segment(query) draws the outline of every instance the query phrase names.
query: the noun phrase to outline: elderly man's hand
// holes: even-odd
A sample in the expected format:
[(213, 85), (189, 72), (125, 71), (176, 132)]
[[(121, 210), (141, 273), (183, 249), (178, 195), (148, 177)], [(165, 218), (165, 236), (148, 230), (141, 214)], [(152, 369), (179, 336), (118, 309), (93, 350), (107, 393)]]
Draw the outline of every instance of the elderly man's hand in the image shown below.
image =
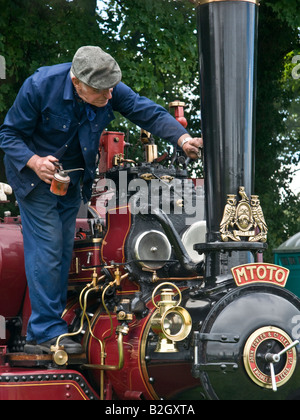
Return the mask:
[(58, 159), (52, 156), (43, 157), (37, 156), (39, 155), (35, 155), (28, 161), (27, 166), (31, 169), (38, 175), (41, 180), (48, 184), (51, 184), (53, 178), (56, 171), (56, 168), (54, 164), (56, 162), (58, 162)]
[(188, 157), (195, 160), (200, 158), (201, 156), (201, 150), (200, 150), (203, 146), (203, 140), (204, 139), (195, 137), (196, 138), (192, 138), (187, 135), (183, 136), (178, 140), (178, 144), (183, 150)]

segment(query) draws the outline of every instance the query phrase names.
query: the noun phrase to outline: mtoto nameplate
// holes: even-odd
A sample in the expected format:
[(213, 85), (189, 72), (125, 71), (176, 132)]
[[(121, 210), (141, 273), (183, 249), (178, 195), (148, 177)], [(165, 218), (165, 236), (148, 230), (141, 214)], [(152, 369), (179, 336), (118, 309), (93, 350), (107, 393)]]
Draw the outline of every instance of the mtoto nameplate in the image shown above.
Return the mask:
[(243, 286), (252, 283), (261, 283), (261, 282), (274, 284), (278, 286), (285, 287), (289, 274), (289, 270), (283, 267), (276, 265), (265, 263), (252, 263), (254, 264), (249, 264), (238, 266), (232, 269), (233, 277), (237, 286)]

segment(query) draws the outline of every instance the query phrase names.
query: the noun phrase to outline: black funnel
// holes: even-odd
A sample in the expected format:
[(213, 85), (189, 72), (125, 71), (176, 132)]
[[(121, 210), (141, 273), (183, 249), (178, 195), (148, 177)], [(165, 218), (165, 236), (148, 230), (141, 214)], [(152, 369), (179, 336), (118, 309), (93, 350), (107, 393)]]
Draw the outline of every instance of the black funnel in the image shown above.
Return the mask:
[[(204, 249), (207, 255), (207, 277), (216, 276), (228, 273), (230, 268), (249, 261), (249, 252), (244, 252), (248, 244), (227, 243), (221, 244), (220, 226), (228, 194), (239, 194), (239, 189), (242, 185), (249, 197), (253, 192), (254, 166), (255, 111), (256, 93), (256, 61), (258, 12), (259, 6), (257, 0), (231, 1), (217, 0), (196, 0), (198, 17), (199, 54), (200, 64), (202, 133), (204, 141), (204, 160), (207, 228), (207, 245), (201, 244), (194, 246), (198, 251)], [(252, 248), (260, 248), (263, 244), (251, 244)], [(230, 248), (227, 253), (226, 246)]]

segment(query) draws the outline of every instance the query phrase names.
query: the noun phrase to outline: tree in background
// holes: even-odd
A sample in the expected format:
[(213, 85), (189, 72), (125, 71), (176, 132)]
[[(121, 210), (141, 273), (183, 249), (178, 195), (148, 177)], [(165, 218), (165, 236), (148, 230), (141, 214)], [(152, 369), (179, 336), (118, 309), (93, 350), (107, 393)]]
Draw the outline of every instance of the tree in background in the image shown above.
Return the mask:
[(293, 66), (292, 59), (300, 49), (299, 37), (300, 15), (300, 3), (296, 0), (273, 0), (262, 2), (260, 13), (258, 63), (257, 129), (256, 134), (256, 178), (255, 187), (256, 193), (260, 195), (269, 227), (269, 234), (268, 238), (269, 246), (268, 259), (272, 261), (272, 250), (279, 246), (287, 238), (300, 231), (300, 195), (296, 196), (290, 188), (293, 173), (292, 166), (300, 162), (300, 110), (298, 105), (300, 97), (300, 82), (292, 77)]
[[(190, 131), (194, 135), (199, 135), (201, 131), (197, 41), (195, 9), (189, 0), (102, 0), (96, 14), (96, 0), (16, 0), (12, 2), (0, 0), (0, 55), (5, 56), (7, 68), (7, 79), (0, 82), (0, 120), (1, 124), (23, 81), (40, 66), (70, 61), (78, 48), (83, 45), (99, 45), (117, 59), (123, 71), (123, 80), (141, 95), (145, 95), (166, 107), (174, 99), (184, 99), (188, 105), (186, 111)], [(292, 78), (292, 57), (299, 53), (300, 4), (298, 0), (261, 0), (260, 12), (258, 71), (257, 135), (256, 148), (256, 192), (260, 197), (269, 226), (269, 246), (271, 250), (288, 237), (300, 230), (300, 200), (289, 189), (291, 176), (290, 165), (300, 160), (299, 105), (299, 81)], [(138, 148), (139, 130), (118, 117), (110, 128), (129, 132), (135, 156)], [(3, 165), (0, 165), (0, 176), (4, 179)], [(160, 141), (161, 149), (167, 146)], [(267, 259), (273, 259), (270, 252)]]
[[(141, 1), (131, 0), (103, 0), (101, 14), (103, 18), (101, 29), (106, 36), (110, 52), (120, 63), (123, 74), (123, 81), (140, 94), (148, 97), (168, 109), (168, 104), (176, 99), (185, 99), (188, 106), (188, 116), (190, 133), (197, 136), (201, 133), (199, 103), (199, 79), (197, 49), (196, 19), (194, 6), (188, 1), (158, 0), (145, 0)], [(113, 122), (112, 128), (117, 129), (128, 130), (130, 142), (135, 145), (139, 135), (140, 130), (121, 118)], [(158, 144), (160, 151), (167, 147), (166, 143), (160, 140)], [(134, 153), (136, 157), (137, 148), (133, 147)]]
[[(35, 72), (38, 67), (71, 61), (74, 54), (80, 46), (90, 44), (103, 44), (102, 33), (99, 29), (99, 19), (95, 12), (96, 6), (96, 0), (75, 0), (70, 2), (65, 0), (16, 0), (12, 1), (0, 0), (0, 55), (5, 58), (6, 66), (6, 80), (0, 80), (0, 124), (4, 122), (5, 115), (13, 103), (18, 92), (25, 79)], [(0, 177), (1, 181), (5, 180), (4, 166), (2, 162), (3, 153), (0, 151)], [(11, 205), (12, 212), (17, 211)]]
[(0, 84), (0, 122), (2, 122), (8, 109), (11, 105), (20, 87), (26, 78), (34, 72), (38, 67), (55, 64), (71, 60), (74, 53), (81, 45), (96, 42), (101, 43), (101, 34), (97, 22), (95, 12), (91, 16), (90, 9), (95, 10), (97, 0), (75, 0), (71, 2), (64, 0), (16, 0), (12, 2), (5, 0), (0, 0), (0, 55), (5, 56), (7, 69), (7, 78)]

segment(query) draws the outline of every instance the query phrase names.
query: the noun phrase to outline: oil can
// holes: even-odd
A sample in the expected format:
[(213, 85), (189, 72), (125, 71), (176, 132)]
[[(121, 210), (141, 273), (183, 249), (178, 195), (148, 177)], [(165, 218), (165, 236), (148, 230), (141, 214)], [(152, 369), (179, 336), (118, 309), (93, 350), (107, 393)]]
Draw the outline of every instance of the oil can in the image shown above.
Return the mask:
[(54, 178), (53, 178), (50, 190), (52, 193), (58, 196), (65, 196), (67, 193), (70, 182), (70, 178), (67, 174), (63, 175), (59, 172), (55, 174), (54, 173)]
[(59, 163), (54, 163), (57, 168), (57, 173), (54, 174), (54, 177), (51, 184), (50, 191), (54, 194), (58, 196), (65, 196), (67, 193), (70, 183), (71, 180), (67, 173), (69, 173), (77, 171), (84, 171), (84, 169), (82, 168), (73, 169), (69, 170), (64, 170), (61, 164)]

